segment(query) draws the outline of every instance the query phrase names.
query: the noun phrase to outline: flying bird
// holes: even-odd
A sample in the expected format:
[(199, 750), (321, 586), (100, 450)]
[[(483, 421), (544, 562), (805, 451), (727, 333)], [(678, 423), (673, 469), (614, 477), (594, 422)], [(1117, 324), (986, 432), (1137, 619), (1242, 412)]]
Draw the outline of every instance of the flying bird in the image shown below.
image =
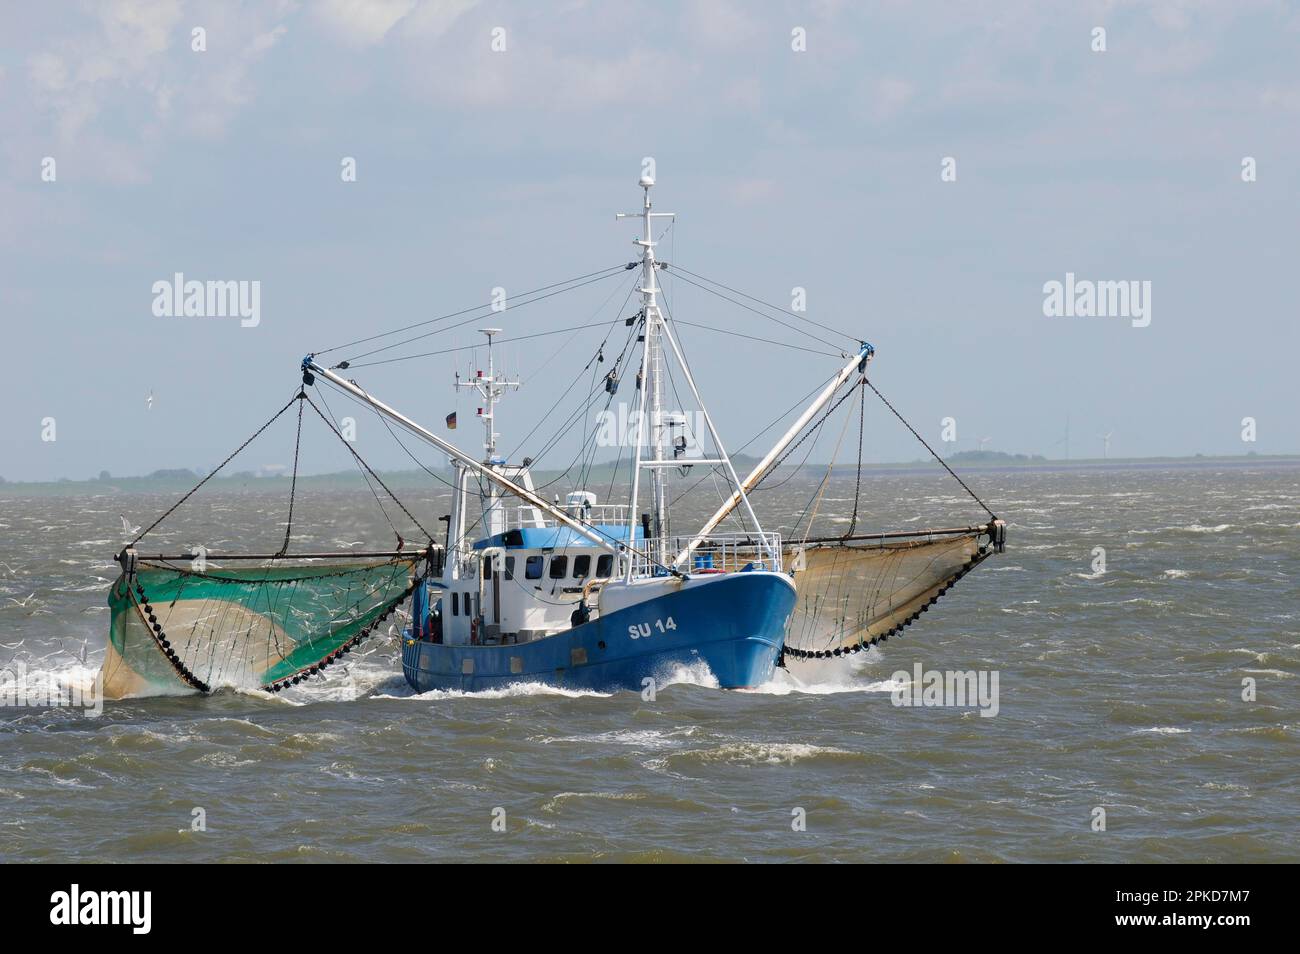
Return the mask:
[(123, 529), (123, 533), (128, 536), (133, 535), (139, 532), (140, 526), (132, 527), (127, 519), (124, 515), (120, 514)]

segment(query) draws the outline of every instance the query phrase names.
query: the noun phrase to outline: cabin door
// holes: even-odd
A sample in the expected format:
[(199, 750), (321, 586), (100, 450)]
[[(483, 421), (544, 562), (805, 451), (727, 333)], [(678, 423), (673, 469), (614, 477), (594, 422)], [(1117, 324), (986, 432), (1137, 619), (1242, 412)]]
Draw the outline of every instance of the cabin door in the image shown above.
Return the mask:
[(500, 571), (498, 567), (498, 561), (494, 558), (492, 576), (493, 622), (499, 625), (501, 621), (500, 594)]

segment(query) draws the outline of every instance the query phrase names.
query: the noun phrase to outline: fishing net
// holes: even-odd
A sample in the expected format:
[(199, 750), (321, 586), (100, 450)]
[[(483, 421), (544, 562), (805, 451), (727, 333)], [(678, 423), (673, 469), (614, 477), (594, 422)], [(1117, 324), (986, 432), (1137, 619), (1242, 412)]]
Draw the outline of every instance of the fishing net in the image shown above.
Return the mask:
[(969, 532), (913, 539), (866, 538), (813, 541), (787, 547), (785, 567), (793, 572), (798, 599), (787, 629), (786, 653), (797, 658), (822, 658), (856, 652), (900, 631), (923, 613), (958, 580), (994, 551), (986, 528), (971, 528)]
[(416, 554), (367, 563), (277, 565), (232, 569), (140, 560), (128, 564), (110, 592), (111, 624), (109, 643), (103, 668), (105, 695), (110, 698), (228, 687), (277, 691), (315, 674), (342, 657), (364, 639), (410, 595), (427, 554)]

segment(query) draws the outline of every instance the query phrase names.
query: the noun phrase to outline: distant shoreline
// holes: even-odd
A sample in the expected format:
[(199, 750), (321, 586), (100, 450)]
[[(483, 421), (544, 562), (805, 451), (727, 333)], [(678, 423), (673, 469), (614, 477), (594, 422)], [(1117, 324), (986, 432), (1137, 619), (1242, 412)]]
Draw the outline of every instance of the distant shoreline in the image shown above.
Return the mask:
[[(1226, 467), (1241, 468), (1300, 467), (1300, 455), (1246, 455), (1053, 460), (1047, 458), (989, 454), (978, 459), (958, 454), (944, 460), (960, 474), (1022, 471), (1040, 473), (1079, 471), (1189, 470)], [(195, 485), (203, 475), (179, 469), (132, 477), (104, 477), (80, 480), (64, 479), (49, 481), (0, 481), (0, 496), (31, 494), (101, 494), (185, 490)], [(908, 462), (869, 463), (863, 465), (863, 474), (875, 476), (943, 474), (943, 470), (932, 460), (916, 460)], [(212, 485), (270, 491), (288, 478), (285, 474), (259, 476), (247, 472), (212, 478)], [(361, 476), (353, 470), (311, 475), (299, 475), (299, 483), (341, 487), (364, 486)], [(385, 479), (407, 487), (435, 482), (422, 470), (380, 471)], [(588, 480), (608, 479), (612, 464), (604, 463), (588, 471)], [(734, 463), (743, 476), (757, 461), (738, 456)], [(804, 467), (805, 474), (820, 476), (825, 472), (826, 464), (809, 464)], [(559, 476), (559, 470), (537, 469), (534, 475), (541, 481)], [(835, 473), (852, 472), (853, 464), (836, 464)]]

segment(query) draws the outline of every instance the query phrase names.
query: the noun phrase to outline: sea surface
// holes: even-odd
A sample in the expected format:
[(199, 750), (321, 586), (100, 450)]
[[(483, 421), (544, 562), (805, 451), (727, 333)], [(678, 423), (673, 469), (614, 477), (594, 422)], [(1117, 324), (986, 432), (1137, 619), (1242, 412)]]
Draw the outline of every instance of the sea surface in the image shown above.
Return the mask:
[[(109, 702), (99, 713), (31, 704), (0, 707), (0, 860), (141, 862), (636, 861), (1031, 862), (1300, 862), (1300, 467), (1220, 465), (971, 473), (971, 486), (1011, 526), (1007, 551), (981, 565), (899, 638), (852, 660), (793, 665), (758, 691), (719, 691), (707, 671), (683, 671), (649, 703), (636, 693), (591, 694), (528, 686), (484, 694), (412, 693), (401, 676), (396, 638), (386, 636), (329, 678), (273, 697), (241, 692)], [(103, 493), (0, 496), (0, 685), (81, 684), (92, 678), (103, 655), (123, 520), (146, 525), (177, 496), (105, 489)], [(214, 483), (146, 539), (158, 548), (277, 549), (284, 532), (285, 481)], [(860, 486), (859, 529), (912, 528), (978, 521), (983, 513), (943, 474), (869, 474)], [(367, 492), (299, 492), (294, 548), (392, 545), (389, 527)], [(975, 708), (894, 706), (894, 692), (918, 663), (925, 669), (997, 672), (998, 714), (983, 718)], [(802, 510), (818, 487), (802, 474), (756, 497), (774, 525)], [(846, 526), (855, 482), (837, 476), (822, 496), (823, 529)], [(399, 493), (428, 527), (447, 509), (445, 495), (413, 484)], [(679, 529), (713, 509), (712, 490), (675, 512)]]

